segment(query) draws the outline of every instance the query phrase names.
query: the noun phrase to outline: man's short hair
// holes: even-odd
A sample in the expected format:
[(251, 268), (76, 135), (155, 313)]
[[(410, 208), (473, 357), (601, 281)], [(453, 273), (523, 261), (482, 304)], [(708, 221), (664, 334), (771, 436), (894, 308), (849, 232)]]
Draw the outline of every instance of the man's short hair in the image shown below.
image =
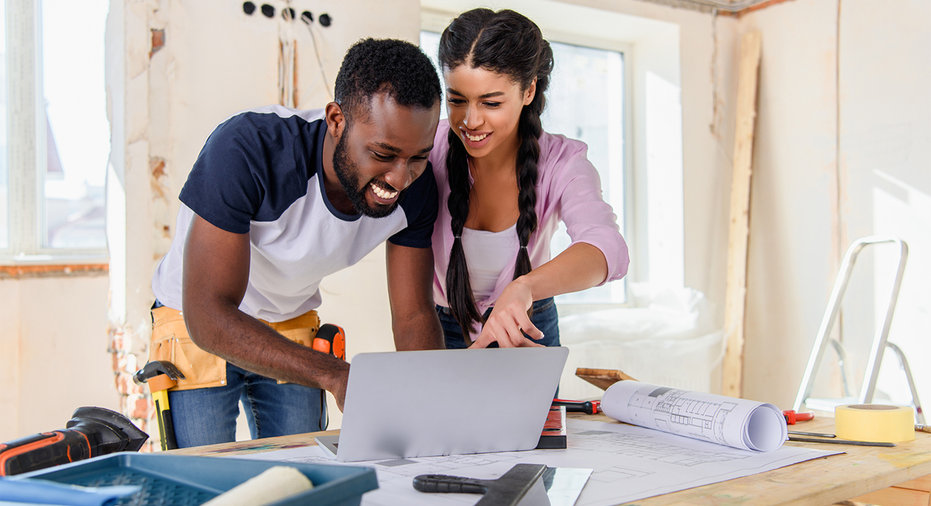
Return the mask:
[[(408, 107), (417, 106), (427, 109), (432, 108), (441, 98), (441, 85), (435, 68), (430, 60), (419, 47), (406, 41), (391, 39), (374, 39), (370, 38), (358, 41), (347, 51), (336, 79), (335, 88), (335, 100), (348, 118), (358, 111), (365, 117), (371, 97), (380, 92), (387, 92), (398, 105)], [(366, 106), (360, 110), (358, 106)]]

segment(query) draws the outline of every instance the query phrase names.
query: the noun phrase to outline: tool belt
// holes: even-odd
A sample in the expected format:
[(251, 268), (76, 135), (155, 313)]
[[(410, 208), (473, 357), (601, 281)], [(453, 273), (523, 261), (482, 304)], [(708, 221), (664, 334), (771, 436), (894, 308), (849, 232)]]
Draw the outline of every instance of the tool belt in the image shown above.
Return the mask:
[[(226, 386), (226, 360), (201, 349), (190, 338), (181, 311), (165, 306), (152, 309), (153, 326), (149, 354), (149, 361), (168, 361), (175, 365), (184, 375), (186, 379), (179, 379), (176, 387), (170, 390), (184, 390), (222, 386)], [(299, 316), (285, 321), (273, 323), (259, 320), (289, 340), (308, 347), (312, 347), (312, 342), (320, 326), (320, 320), (316, 311), (312, 310)]]

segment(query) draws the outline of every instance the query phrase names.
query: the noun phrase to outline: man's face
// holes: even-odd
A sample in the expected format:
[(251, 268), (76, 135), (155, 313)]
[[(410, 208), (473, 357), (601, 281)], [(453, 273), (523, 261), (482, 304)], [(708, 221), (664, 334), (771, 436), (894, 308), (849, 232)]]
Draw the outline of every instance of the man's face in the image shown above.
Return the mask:
[(371, 217), (384, 217), (393, 212), (404, 190), (426, 170), (427, 156), (432, 148), (439, 117), (439, 103), (430, 109), (400, 106), (386, 93), (378, 93), (371, 98), (368, 111), (354, 111), (351, 126), (348, 121), (335, 147), (333, 158), (333, 168), (348, 198), (358, 212)]

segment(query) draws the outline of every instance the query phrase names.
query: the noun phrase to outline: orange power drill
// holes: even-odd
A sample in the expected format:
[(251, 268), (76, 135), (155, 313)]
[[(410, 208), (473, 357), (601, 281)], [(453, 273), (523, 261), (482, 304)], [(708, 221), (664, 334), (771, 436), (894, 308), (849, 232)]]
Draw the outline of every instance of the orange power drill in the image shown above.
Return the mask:
[(123, 451), (138, 451), (148, 438), (147, 434), (139, 429), (122, 414), (100, 407), (81, 407), (76, 410), (64, 429), (40, 433), (5, 443), (0, 443), (0, 476), (10, 476), (111, 453)]

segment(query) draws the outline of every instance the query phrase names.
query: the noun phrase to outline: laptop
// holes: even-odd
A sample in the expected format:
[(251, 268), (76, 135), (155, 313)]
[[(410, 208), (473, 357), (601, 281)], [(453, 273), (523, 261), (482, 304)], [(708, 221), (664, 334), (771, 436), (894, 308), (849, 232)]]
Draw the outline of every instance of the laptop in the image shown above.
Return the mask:
[(339, 461), (348, 462), (370, 460), (527, 450), (535, 448), (539, 441), (569, 350), (561, 347), (411, 351), (357, 354), (352, 360), (339, 436), (322, 436), (317, 438), (318, 444)]

